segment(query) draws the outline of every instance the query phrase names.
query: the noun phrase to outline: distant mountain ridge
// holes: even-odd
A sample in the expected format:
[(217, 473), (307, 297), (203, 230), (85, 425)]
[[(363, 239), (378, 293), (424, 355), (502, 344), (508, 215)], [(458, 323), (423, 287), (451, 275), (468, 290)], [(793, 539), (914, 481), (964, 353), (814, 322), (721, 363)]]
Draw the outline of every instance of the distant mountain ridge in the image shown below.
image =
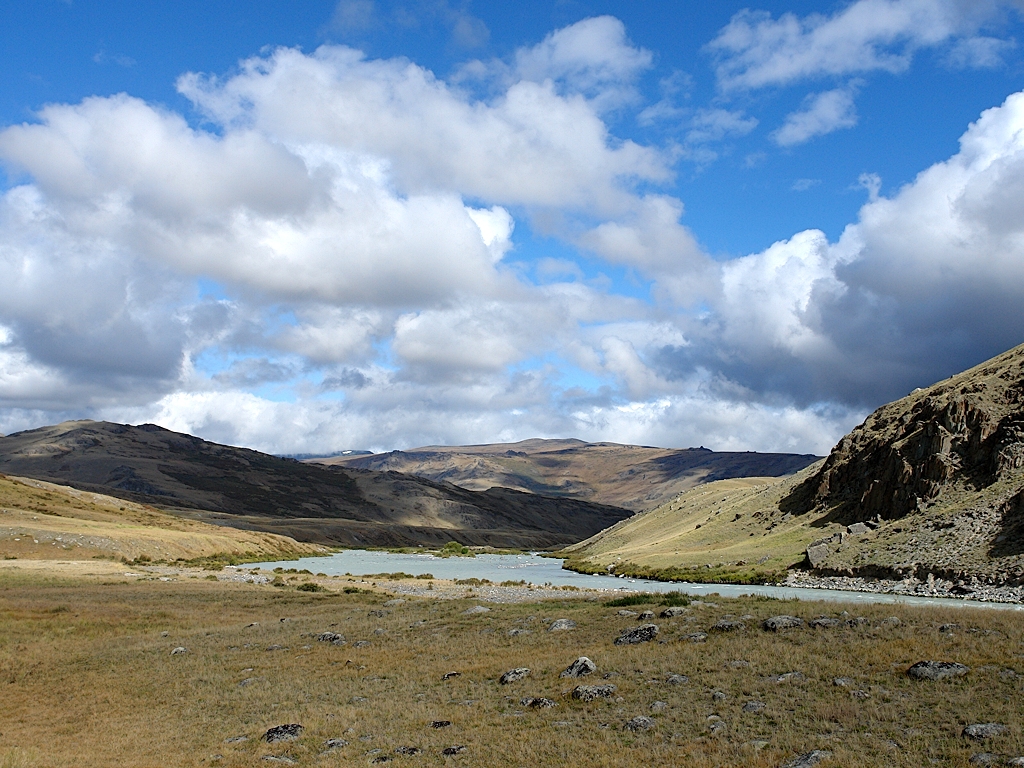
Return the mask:
[(441, 545), (454, 538), (465, 544), (547, 549), (581, 540), (631, 514), (627, 509), (564, 498), (547, 498), (506, 489), (478, 492), (399, 473), (325, 466), (272, 456), (251, 450), (216, 444), (149, 424), (134, 426), (104, 422), (74, 421), (0, 437), (0, 472), (64, 484), (148, 504), (197, 519), (233, 527), (284, 534), (300, 541), (351, 546)]
[(635, 511), (650, 509), (696, 485), (729, 478), (786, 476), (798, 472), (821, 458), (812, 455), (744, 452), (715, 452), (704, 448), (670, 449), (605, 442), (589, 443), (575, 439), (534, 439), (514, 443), (459, 446), (432, 446), (380, 454), (314, 459), (315, 463), (381, 471), (396, 471), (479, 491), (499, 487), (553, 497), (572, 498), (623, 507)]

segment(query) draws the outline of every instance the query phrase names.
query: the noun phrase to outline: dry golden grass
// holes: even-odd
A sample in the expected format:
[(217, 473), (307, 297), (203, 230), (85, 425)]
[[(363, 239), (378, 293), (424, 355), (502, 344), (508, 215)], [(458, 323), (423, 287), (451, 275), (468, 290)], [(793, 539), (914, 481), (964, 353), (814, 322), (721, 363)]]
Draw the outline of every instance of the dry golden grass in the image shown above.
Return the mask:
[[(759, 620), (784, 612), (808, 618), (844, 608), (834, 604), (710, 598), (716, 605), (693, 605), (684, 616), (657, 620), (662, 642), (620, 648), (611, 641), (636, 620), (616, 615), (618, 609), (581, 598), (526, 604), (491, 604), (488, 614), (465, 615), (472, 600), (413, 599), (385, 608), (386, 594), (343, 594), (344, 579), (322, 579), (333, 591), (309, 594), (290, 588), (184, 579), (172, 582), (62, 577), (8, 567), (0, 570), (0, 684), (3, 694), (0, 766), (258, 766), (265, 756), (287, 756), (307, 766), (362, 765), (388, 755), (394, 765), (559, 766), (773, 766), (810, 749), (831, 749), (834, 766), (966, 766), (973, 752), (1023, 755), (1024, 617), (1011, 611), (880, 606), (848, 609), (870, 619), (864, 626), (770, 634), (759, 629)], [(973, 667), (965, 679), (934, 683), (909, 680), (905, 668), (921, 659), (956, 660)], [(715, 634), (699, 645), (682, 639), (726, 615), (752, 615), (745, 631)], [(959, 733), (968, 722), (1005, 722), (1011, 731), (983, 747), (965, 742)], [(619, 699), (582, 704), (567, 697), (576, 682), (614, 683)], [(295, 743), (269, 745), (259, 740), (267, 727), (300, 722), (306, 730)], [(559, 673), (580, 654), (597, 663), (599, 673), (579, 682), (559, 678)], [(636, 715), (652, 715), (656, 726), (645, 734), (631, 734), (622, 725)], [(524, 681), (501, 687), (496, 678), (515, 665), (533, 670)], [(543, 695), (559, 702), (554, 709), (530, 710), (518, 701)], [(571, 632), (546, 632), (546, 620), (564, 617), (579, 623)], [(349, 643), (337, 647), (314, 639), (325, 630), (341, 632)], [(467, 746), (462, 756), (444, 759), (439, 751), (456, 743)], [(755, 699), (766, 703), (763, 713), (744, 713), (742, 704)], [(723, 733), (712, 734), (708, 718), (716, 714), (727, 724)], [(327, 738), (344, 738), (349, 745), (323, 754)], [(415, 759), (396, 754), (402, 745), (423, 750)], [(775, 683), (774, 676), (795, 671), (806, 678)], [(688, 684), (668, 685), (668, 674), (689, 675)], [(954, 621), (963, 629), (940, 634), (938, 627)], [(432, 720), (451, 720), (450, 729), (430, 729)], [(852, 677), (851, 687), (833, 686), (834, 677)], [(882, 618), (900, 616), (901, 626), (882, 626)], [(652, 714), (654, 701), (666, 702), (666, 709)], [(509, 637), (515, 627), (531, 632)], [(443, 682), (449, 670), (462, 675)]]
[(0, 558), (60, 560), (105, 557), (174, 561), (220, 556), (259, 557), (319, 554), (325, 551), (323, 547), (297, 542), (289, 538), (272, 534), (227, 528), (178, 517), (149, 506), (42, 481), (0, 475)]

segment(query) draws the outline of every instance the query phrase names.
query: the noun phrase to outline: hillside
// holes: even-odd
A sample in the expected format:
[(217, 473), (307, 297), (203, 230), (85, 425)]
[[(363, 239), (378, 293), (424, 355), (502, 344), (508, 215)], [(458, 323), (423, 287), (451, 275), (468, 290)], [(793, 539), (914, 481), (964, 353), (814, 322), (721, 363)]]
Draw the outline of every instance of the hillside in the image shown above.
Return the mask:
[(0, 437), (0, 472), (55, 482), (173, 511), (177, 514), (232, 527), (280, 533), (302, 541), (357, 546), (441, 545), (454, 538), (465, 544), (534, 548), (560, 546), (581, 540), (629, 515), (627, 510), (569, 499), (549, 499), (501, 488), (482, 493), (403, 474), (316, 465), (209, 442), (152, 425), (131, 426), (102, 422), (76, 421)]
[(974, 582), (1015, 586), (1024, 583), (1024, 345), (969, 370), (882, 407), (839, 442), (826, 460), (790, 478), (720, 482), (694, 489), (646, 514), (638, 515), (565, 550), (577, 570), (608, 570), (640, 574), (653, 569), (694, 580), (770, 579), (788, 566), (802, 565), (819, 574), (948, 581), (953, 589), (965, 590)]
[(213, 526), (202, 522), (183, 519), (151, 507), (100, 494), (82, 492), (73, 488), (26, 478), (0, 476), (0, 555), (3, 559), (86, 560), (96, 557), (171, 561), (204, 558), (257, 557), (269, 559), (320, 554), (325, 552), (324, 548), (268, 533), (257, 533)]
[(381, 454), (345, 456), (311, 460), (329, 465), (383, 471), (396, 471), (475, 490), (499, 487), (554, 497), (573, 498), (640, 511), (654, 507), (699, 484), (731, 478), (790, 475), (820, 458), (808, 455), (737, 452), (715, 452), (704, 448), (668, 449), (610, 443), (588, 443), (578, 440), (532, 439), (516, 443), (463, 446), (433, 446)]

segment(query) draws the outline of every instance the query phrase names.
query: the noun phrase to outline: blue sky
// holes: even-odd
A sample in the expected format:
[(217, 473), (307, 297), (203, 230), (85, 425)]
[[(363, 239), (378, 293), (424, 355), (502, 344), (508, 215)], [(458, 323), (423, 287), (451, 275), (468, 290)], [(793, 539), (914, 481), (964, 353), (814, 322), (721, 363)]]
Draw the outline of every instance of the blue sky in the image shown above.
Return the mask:
[(169, 4), (42, 0), (1, 4), (4, 77), (0, 90), (0, 424), (4, 433), (75, 417), (152, 421), (214, 439), (283, 453), (566, 436), (676, 446), (823, 452), (873, 408), (1024, 341), (1021, 191), (1024, 123), (1021, 3), (995, 0), (863, 0), (829, 3), (564, 2), (505, 5), (442, 0)]

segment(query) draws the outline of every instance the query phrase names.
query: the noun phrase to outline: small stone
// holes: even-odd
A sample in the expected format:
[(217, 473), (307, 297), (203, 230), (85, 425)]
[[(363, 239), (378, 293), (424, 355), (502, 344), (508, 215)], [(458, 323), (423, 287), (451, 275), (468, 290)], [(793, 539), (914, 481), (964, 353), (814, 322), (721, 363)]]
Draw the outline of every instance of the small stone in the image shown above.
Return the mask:
[(979, 753), (971, 756), (968, 762), (973, 765), (998, 765), (1001, 761), (1000, 756), (992, 753)]
[(466, 615), (475, 615), (490, 612), (490, 608), (483, 606), (477, 605), (470, 608), (463, 612)]
[(1006, 765), (1011, 766), (1024, 766), (1024, 756), (1017, 756), (1010, 758), (1006, 761)]
[(391, 607), (395, 606), (400, 605), (406, 602), (404, 599), (399, 598), (395, 598), (387, 601), (383, 603), (383, 607)]
[(839, 619), (826, 617), (820, 617), (813, 619), (808, 623), (811, 628), (817, 629), (832, 628), (837, 627), (841, 623)]
[(238, 685), (240, 687), (246, 687), (258, 681), (259, 678), (255, 677), (248, 677), (239, 682)]
[(297, 761), (285, 755), (278, 756), (272, 755), (266, 755), (262, 757), (262, 761), (286, 764), (296, 764)]
[(441, 680), (444, 681), (457, 677), (461, 676), (461, 672), (455, 671), (451, 671), (442, 675)]
[(263, 735), (262, 739), (268, 743), (272, 743), (292, 741), (298, 739), (304, 729), (302, 725), (295, 723), (276, 726), (269, 729)]
[(170, 655), (176, 655), (183, 654), (188, 652), (187, 648), (182, 646), (178, 646), (171, 650)]
[(354, 696), (350, 698), (350, 703), (355, 704), (360, 704), (368, 702), (368, 698), (360, 696)]
[(354, 642), (352, 648), (360, 648), (367, 647), (371, 645), (370, 641), (364, 640)]
[(836, 677), (838, 678), (833, 678), (832, 682), (834, 686), (843, 687), (848, 687), (854, 684), (855, 682), (852, 678), (844, 677)]
[(737, 620), (721, 619), (716, 622), (710, 628), (711, 631), (722, 632), (742, 631), (746, 629), (746, 625), (743, 621)]
[(639, 614), (639, 620), (646, 621), (654, 618), (655, 616), (654, 612), (650, 610), (645, 610)]
[(626, 609), (622, 609), (616, 612), (618, 616), (627, 617), (637, 617), (638, 613), (634, 611)]
[(770, 679), (775, 683), (798, 682), (806, 681), (807, 677), (798, 671), (784, 673)]
[(524, 668), (514, 668), (504, 673), (499, 679), (499, 683), (503, 685), (509, 684), (520, 680), (528, 676), (531, 670), (528, 668), (522, 667)]
[(661, 701), (656, 701), (652, 703), (651, 708), (652, 712), (660, 712), (665, 710), (668, 706), (667, 702)]
[(728, 697), (726, 693), (722, 691), (717, 690), (712, 693), (712, 700), (717, 702), (726, 700)]
[(346, 746), (350, 743), (344, 739), (340, 738), (330, 738), (324, 741), (324, 746), (329, 750), (341, 748)]
[(939, 628), (939, 633), (950, 633), (956, 630), (962, 629), (960, 625), (955, 623), (944, 623)]
[(599, 698), (611, 698), (617, 689), (615, 685), (609, 684), (603, 685), (582, 685), (578, 686), (572, 691), (571, 696), (574, 700), (586, 702), (591, 702)]
[(660, 614), (660, 618), (670, 618), (682, 615), (688, 613), (689, 609), (681, 606), (674, 606), (664, 609)]
[(620, 645), (637, 644), (651, 641), (657, 636), (659, 629), (657, 625), (653, 624), (643, 624), (635, 628), (624, 630), (614, 642), (615, 645)]
[(975, 740), (983, 740), (996, 737), (1005, 734), (1008, 730), (1007, 726), (997, 723), (986, 723), (982, 724), (972, 724), (965, 727), (962, 732), (963, 737)]
[(667, 676), (666, 681), (669, 684), (676, 685), (685, 684), (689, 682), (688, 676), (679, 674), (671, 674)]
[(224, 744), (238, 743), (242, 743), (248, 741), (248, 737), (244, 735), (240, 735), (238, 736), (230, 737), (224, 740)]
[(597, 666), (592, 660), (582, 655), (569, 665), (560, 675), (560, 677), (569, 678), (578, 678), (590, 675), (597, 670)]
[(165, 638), (169, 636), (169, 632), (167, 631), (162, 631), (159, 635), (163, 638)]
[(806, 623), (798, 617), (787, 615), (779, 615), (768, 618), (762, 623), (762, 627), (765, 631), (778, 632), (783, 630), (803, 627)]
[(321, 642), (330, 643), (336, 645), (342, 645), (346, 642), (344, 636), (338, 633), (330, 631), (326, 631), (317, 636), (316, 641)]
[(515, 628), (508, 631), (508, 637), (515, 637), (517, 636), (531, 634), (531, 630), (519, 628)]
[(626, 722), (624, 728), (634, 733), (647, 731), (653, 728), (655, 724), (653, 720), (647, 716), (637, 716)]
[(400, 755), (410, 756), (414, 756), (420, 754), (422, 750), (420, 748), (413, 746), (402, 746), (395, 748), (394, 753)]
[(449, 747), (444, 748), (440, 753), (444, 756), (453, 756), (461, 754), (466, 751), (466, 747), (463, 745), (454, 745)]
[(542, 697), (528, 697), (520, 700), (520, 706), (523, 706), (534, 709), (544, 709), (558, 707), (557, 702), (551, 699)]
[(378, 636), (386, 634), (386, 630), (382, 628), (376, 628), (373, 633), (374, 635)]
[(682, 635), (679, 639), (695, 643), (701, 643), (707, 641), (707, 634), (703, 632), (696, 632)]
[(746, 713), (757, 713), (763, 711), (766, 706), (764, 702), (753, 700), (745, 703), (742, 708), (742, 711)]
[(811, 768), (821, 762), (831, 757), (832, 753), (827, 750), (813, 750), (813, 751), (800, 755), (782, 765), (781, 768)]
[(266, 651), (271, 652), (269, 651), (274, 651), (283, 650), (284, 646), (279, 644), (275, 644), (266, 648)]
[(560, 618), (552, 622), (548, 628), (548, 632), (563, 631), (574, 630), (577, 626), (576, 622), (572, 620), (564, 618)]
[(880, 622), (880, 626), (887, 628), (897, 627), (901, 626), (902, 622), (898, 617), (893, 616), (885, 619)]
[(441, 729), (451, 727), (452, 722), (448, 720), (435, 720), (430, 722), (429, 727), (435, 729)]
[(944, 679), (965, 676), (969, 671), (969, 667), (956, 662), (934, 661), (918, 661), (907, 670), (907, 675), (915, 679), (936, 681)]

